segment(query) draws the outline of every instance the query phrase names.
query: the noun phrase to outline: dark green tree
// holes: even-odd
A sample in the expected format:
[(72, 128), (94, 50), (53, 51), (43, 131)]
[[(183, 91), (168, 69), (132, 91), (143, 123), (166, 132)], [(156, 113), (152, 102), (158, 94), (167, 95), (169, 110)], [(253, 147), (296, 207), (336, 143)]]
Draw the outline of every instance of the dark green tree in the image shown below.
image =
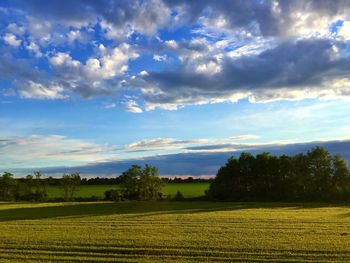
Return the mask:
[(2, 176), (0, 178), (0, 199), (3, 200), (10, 200), (14, 198), (13, 195), (13, 191), (15, 190), (16, 182), (14, 178), (13, 179), (13, 174), (12, 174), (8, 172), (4, 172)]
[(164, 184), (163, 180), (159, 177), (158, 168), (146, 165), (143, 170), (140, 166), (134, 165), (129, 169), (121, 174), (120, 178), (120, 182), (121, 190), (123, 196), (128, 199), (145, 200), (156, 200), (161, 198), (161, 189)]
[(239, 158), (231, 157), (225, 165), (219, 169), (215, 178), (211, 183), (207, 195), (212, 198), (222, 200), (245, 201), (317, 201), (350, 200), (350, 174), (345, 162), (341, 157), (337, 155), (332, 157), (327, 150), (316, 146), (305, 154), (298, 154), (294, 156), (273, 156), (268, 153), (262, 153), (255, 156), (246, 153), (242, 153)]

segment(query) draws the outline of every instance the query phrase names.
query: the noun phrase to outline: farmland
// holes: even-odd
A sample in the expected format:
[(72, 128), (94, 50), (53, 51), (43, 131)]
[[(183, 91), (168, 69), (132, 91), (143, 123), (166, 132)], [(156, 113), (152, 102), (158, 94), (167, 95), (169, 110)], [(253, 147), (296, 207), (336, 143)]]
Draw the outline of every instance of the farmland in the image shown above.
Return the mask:
[[(165, 185), (162, 191), (165, 196), (175, 196), (176, 192), (179, 191), (185, 196), (183, 197), (189, 198), (196, 197), (204, 195), (204, 191), (208, 189), (210, 183), (173, 183)], [(81, 185), (75, 195), (75, 197), (88, 198), (92, 196), (95, 196), (102, 199), (106, 190), (114, 189), (118, 188), (118, 185)], [(48, 198), (63, 198), (63, 191), (61, 187), (57, 186), (49, 186), (48, 191)]]
[(111, 202), (69, 203), (0, 203), (0, 256), (2, 262), (47, 262), (61, 260), (71, 262), (218, 262), (243, 261), (268, 262), (272, 261), (317, 262), (341, 262), (350, 261), (350, 206), (344, 205), (311, 204), (200, 202), (143, 202), (130, 201), (115, 203)]

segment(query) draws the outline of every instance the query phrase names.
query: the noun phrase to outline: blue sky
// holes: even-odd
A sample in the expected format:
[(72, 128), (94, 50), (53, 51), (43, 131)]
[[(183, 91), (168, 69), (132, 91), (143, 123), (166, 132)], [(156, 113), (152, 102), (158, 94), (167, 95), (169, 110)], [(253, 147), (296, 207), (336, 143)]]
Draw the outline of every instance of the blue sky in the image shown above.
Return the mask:
[[(252, 147), (291, 146), (299, 143), (348, 141), (350, 128), (350, 79), (349, 75), (350, 5), (347, 1), (255, 1), (171, 1), (163, 0), (101, 1), (79, 0), (71, 2), (34, 0), (26, 1), (5, 1), (0, 2), (0, 165), (2, 170), (49, 167), (77, 166), (133, 160), (143, 158), (161, 158), (166, 155), (176, 156), (235, 153)], [(338, 152), (346, 152), (346, 143)], [(200, 165), (200, 157), (195, 160)], [(170, 174), (177, 175), (175, 169)]]

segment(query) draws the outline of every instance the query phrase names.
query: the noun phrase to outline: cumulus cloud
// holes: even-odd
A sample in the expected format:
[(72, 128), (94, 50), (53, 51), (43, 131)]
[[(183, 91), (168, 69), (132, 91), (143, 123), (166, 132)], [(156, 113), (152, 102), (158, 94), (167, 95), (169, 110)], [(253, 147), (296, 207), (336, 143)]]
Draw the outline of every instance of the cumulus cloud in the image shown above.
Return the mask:
[[(346, 43), (349, 37), (350, 2), (343, 0), (297, 0), (293, 1), (275, 0), (260, 1), (250, 0), (195, 1), (194, 3), (182, 0), (119, 1), (103, 0), (98, 2), (78, 0), (65, 5), (58, 1), (21, 1), (16, 1), (17, 16), (21, 16), (20, 21), (10, 21), (4, 28), (3, 41), (11, 47), (23, 46), (36, 58), (48, 58), (51, 68), (20, 67), (15, 65), (1, 74), (15, 76), (14, 86), (23, 87), (23, 83), (38, 83), (43, 87), (63, 87), (64, 91), (57, 91), (57, 95), (90, 97), (95, 96), (114, 96), (118, 93), (139, 93), (143, 95), (139, 100), (147, 111), (159, 108), (174, 110), (188, 104), (218, 103), (227, 101), (234, 102), (244, 98), (252, 102), (267, 102), (281, 99), (332, 98), (348, 97), (350, 93), (346, 73), (349, 66), (348, 47)], [(156, 68), (151, 65), (136, 65), (129, 62), (140, 57), (144, 58), (151, 54), (156, 62), (167, 61)], [(76, 45), (86, 45), (86, 50), (93, 50), (85, 57), (77, 56), (67, 48)], [(125, 107), (129, 111), (140, 112), (142, 108), (130, 104)], [(162, 29), (166, 29), (169, 35), (163, 40)], [(182, 36), (182, 30), (172, 35), (178, 29), (186, 29)], [(26, 70), (27, 77), (22, 77)]]
[(89, 97), (93, 95), (103, 95), (110, 94), (114, 91), (108, 89), (108, 84), (102, 81), (107, 81), (123, 75), (128, 69), (128, 61), (135, 59), (140, 55), (129, 45), (124, 43), (114, 48), (106, 48), (101, 45), (99, 49), (100, 53), (98, 57), (91, 57), (86, 60), (85, 64), (72, 58), (70, 54), (62, 52), (59, 52), (49, 58), (49, 61), (54, 68), (54, 73), (56, 74), (57, 80), (63, 86), (69, 87), (70, 90), (79, 94), (85, 97)]
[(16, 35), (23, 35), (25, 32), (25, 30), (23, 26), (20, 26), (15, 23), (11, 23), (7, 26), (7, 30)]
[(230, 31), (239, 29), (252, 35), (261, 35), (265, 37), (276, 36), (324, 35), (328, 33), (329, 26), (334, 22), (343, 18), (349, 14), (349, 3), (344, 0), (327, 0), (323, 1), (313, 0), (306, 1), (302, 0), (290, 1), (279, 0), (259, 1), (250, 0), (232, 1), (228, 0), (218, 1), (197, 1), (194, 3), (183, 0), (171, 1), (173, 0), (167, 0), (168, 5), (174, 7), (180, 7), (178, 16), (188, 23), (194, 23), (201, 19), (204, 26), (213, 28), (216, 30), (226, 30)]
[(157, 54), (153, 55), (153, 60), (160, 62), (162, 61), (166, 61), (167, 59), (167, 55), (166, 54), (162, 55)]
[(39, 58), (42, 57), (43, 54), (42, 53), (40, 50), (40, 48), (36, 43), (32, 42), (30, 42), (26, 47), (27, 50), (31, 53), (35, 55), (35, 57)]
[(350, 21), (344, 21), (342, 25), (338, 31), (338, 35), (345, 39), (345, 40), (349, 40), (350, 38)]
[(106, 31), (107, 35), (111, 38), (125, 38), (128, 29), (132, 31), (136, 31), (144, 34), (151, 35), (155, 33), (160, 28), (166, 24), (170, 18), (170, 10), (161, 0), (141, 1), (137, 0), (119, 1), (115, 1), (103, 0), (98, 2), (94, 1), (88, 1), (78, 0), (62, 6), (61, 1), (56, 0), (48, 2), (40, 0), (35, 2), (21, 1), (17, 1), (20, 6), (31, 13), (33, 17), (49, 21), (55, 21), (62, 25), (71, 26), (78, 28), (102, 21), (102, 29)]
[(316, 97), (334, 92), (339, 96), (349, 96), (349, 90), (347, 86), (339, 87), (335, 91), (329, 86), (329, 82), (344, 78), (350, 66), (349, 57), (337, 57), (334, 53), (336, 49), (344, 49), (343, 44), (332, 40), (312, 38), (304, 40), (288, 41), (283, 42), (276, 46), (257, 54), (251, 54), (234, 58), (226, 56), (216, 62), (220, 68), (220, 72), (213, 63), (211, 67), (203, 66), (198, 71), (198, 66), (194, 70), (184, 62), (184, 66), (172, 71), (152, 72), (142, 78), (140, 85), (144, 85), (145, 95), (149, 109), (171, 105), (178, 105), (208, 103), (227, 101), (235, 101), (242, 98), (248, 98), (253, 102), (283, 99), (302, 99), (309, 96)]
[(45, 86), (44, 84), (31, 81), (28, 82), (28, 83), (21, 88), (19, 92), (20, 92), (21, 97), (29, 99), (62, 99), (67, 97), (61, 93), (65, 90), (60, 86), (56, 84), (50, 84), (49, 86)]
[(23, 40), (17, 39), (16, 35), (15, 35), (11, 33), (7, 33), (3, 36), (3, 41), (4, 39), (5, 43), (11, 46), (16, 48), (20, 46), (22, 41)]

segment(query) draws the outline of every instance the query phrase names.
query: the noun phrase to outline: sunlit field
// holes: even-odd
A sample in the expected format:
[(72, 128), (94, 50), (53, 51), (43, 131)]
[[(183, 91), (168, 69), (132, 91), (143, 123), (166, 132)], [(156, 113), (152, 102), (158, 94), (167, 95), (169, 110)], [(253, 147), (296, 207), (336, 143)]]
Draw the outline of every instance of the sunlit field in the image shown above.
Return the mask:
[[(169, 197), (174, 197), (179, 190), (183, 194), (185, 198), (191, 198), (196, 197), (203, 196), (205, 191), (209, 188), (209, 183), (171, 183), (164, 186), (162, 190), (164, 197), (171, 196)], [(112, 189), (117, 189), (119, 185), (80, 185), (78, 190), (73, 197), (88, 198), (94, 196), (100, 198), (104, 198), (104, 191)], [(48, 198), (63, 198), (63, 191), (62, 187), (56, 186), (48, 186)]]
[(80, 203), (0, 203), (0, 254), (1, 262), (50, 262), (59, 260), (71, 262), (221, 262), (242, 261), (265, 262), (278, 261), (311, 262), (350, 262), (350, 206), (344, 205), (309, 204), (257, 203), (174, 202), (135, 202), (114, 203), (110, 202)]

